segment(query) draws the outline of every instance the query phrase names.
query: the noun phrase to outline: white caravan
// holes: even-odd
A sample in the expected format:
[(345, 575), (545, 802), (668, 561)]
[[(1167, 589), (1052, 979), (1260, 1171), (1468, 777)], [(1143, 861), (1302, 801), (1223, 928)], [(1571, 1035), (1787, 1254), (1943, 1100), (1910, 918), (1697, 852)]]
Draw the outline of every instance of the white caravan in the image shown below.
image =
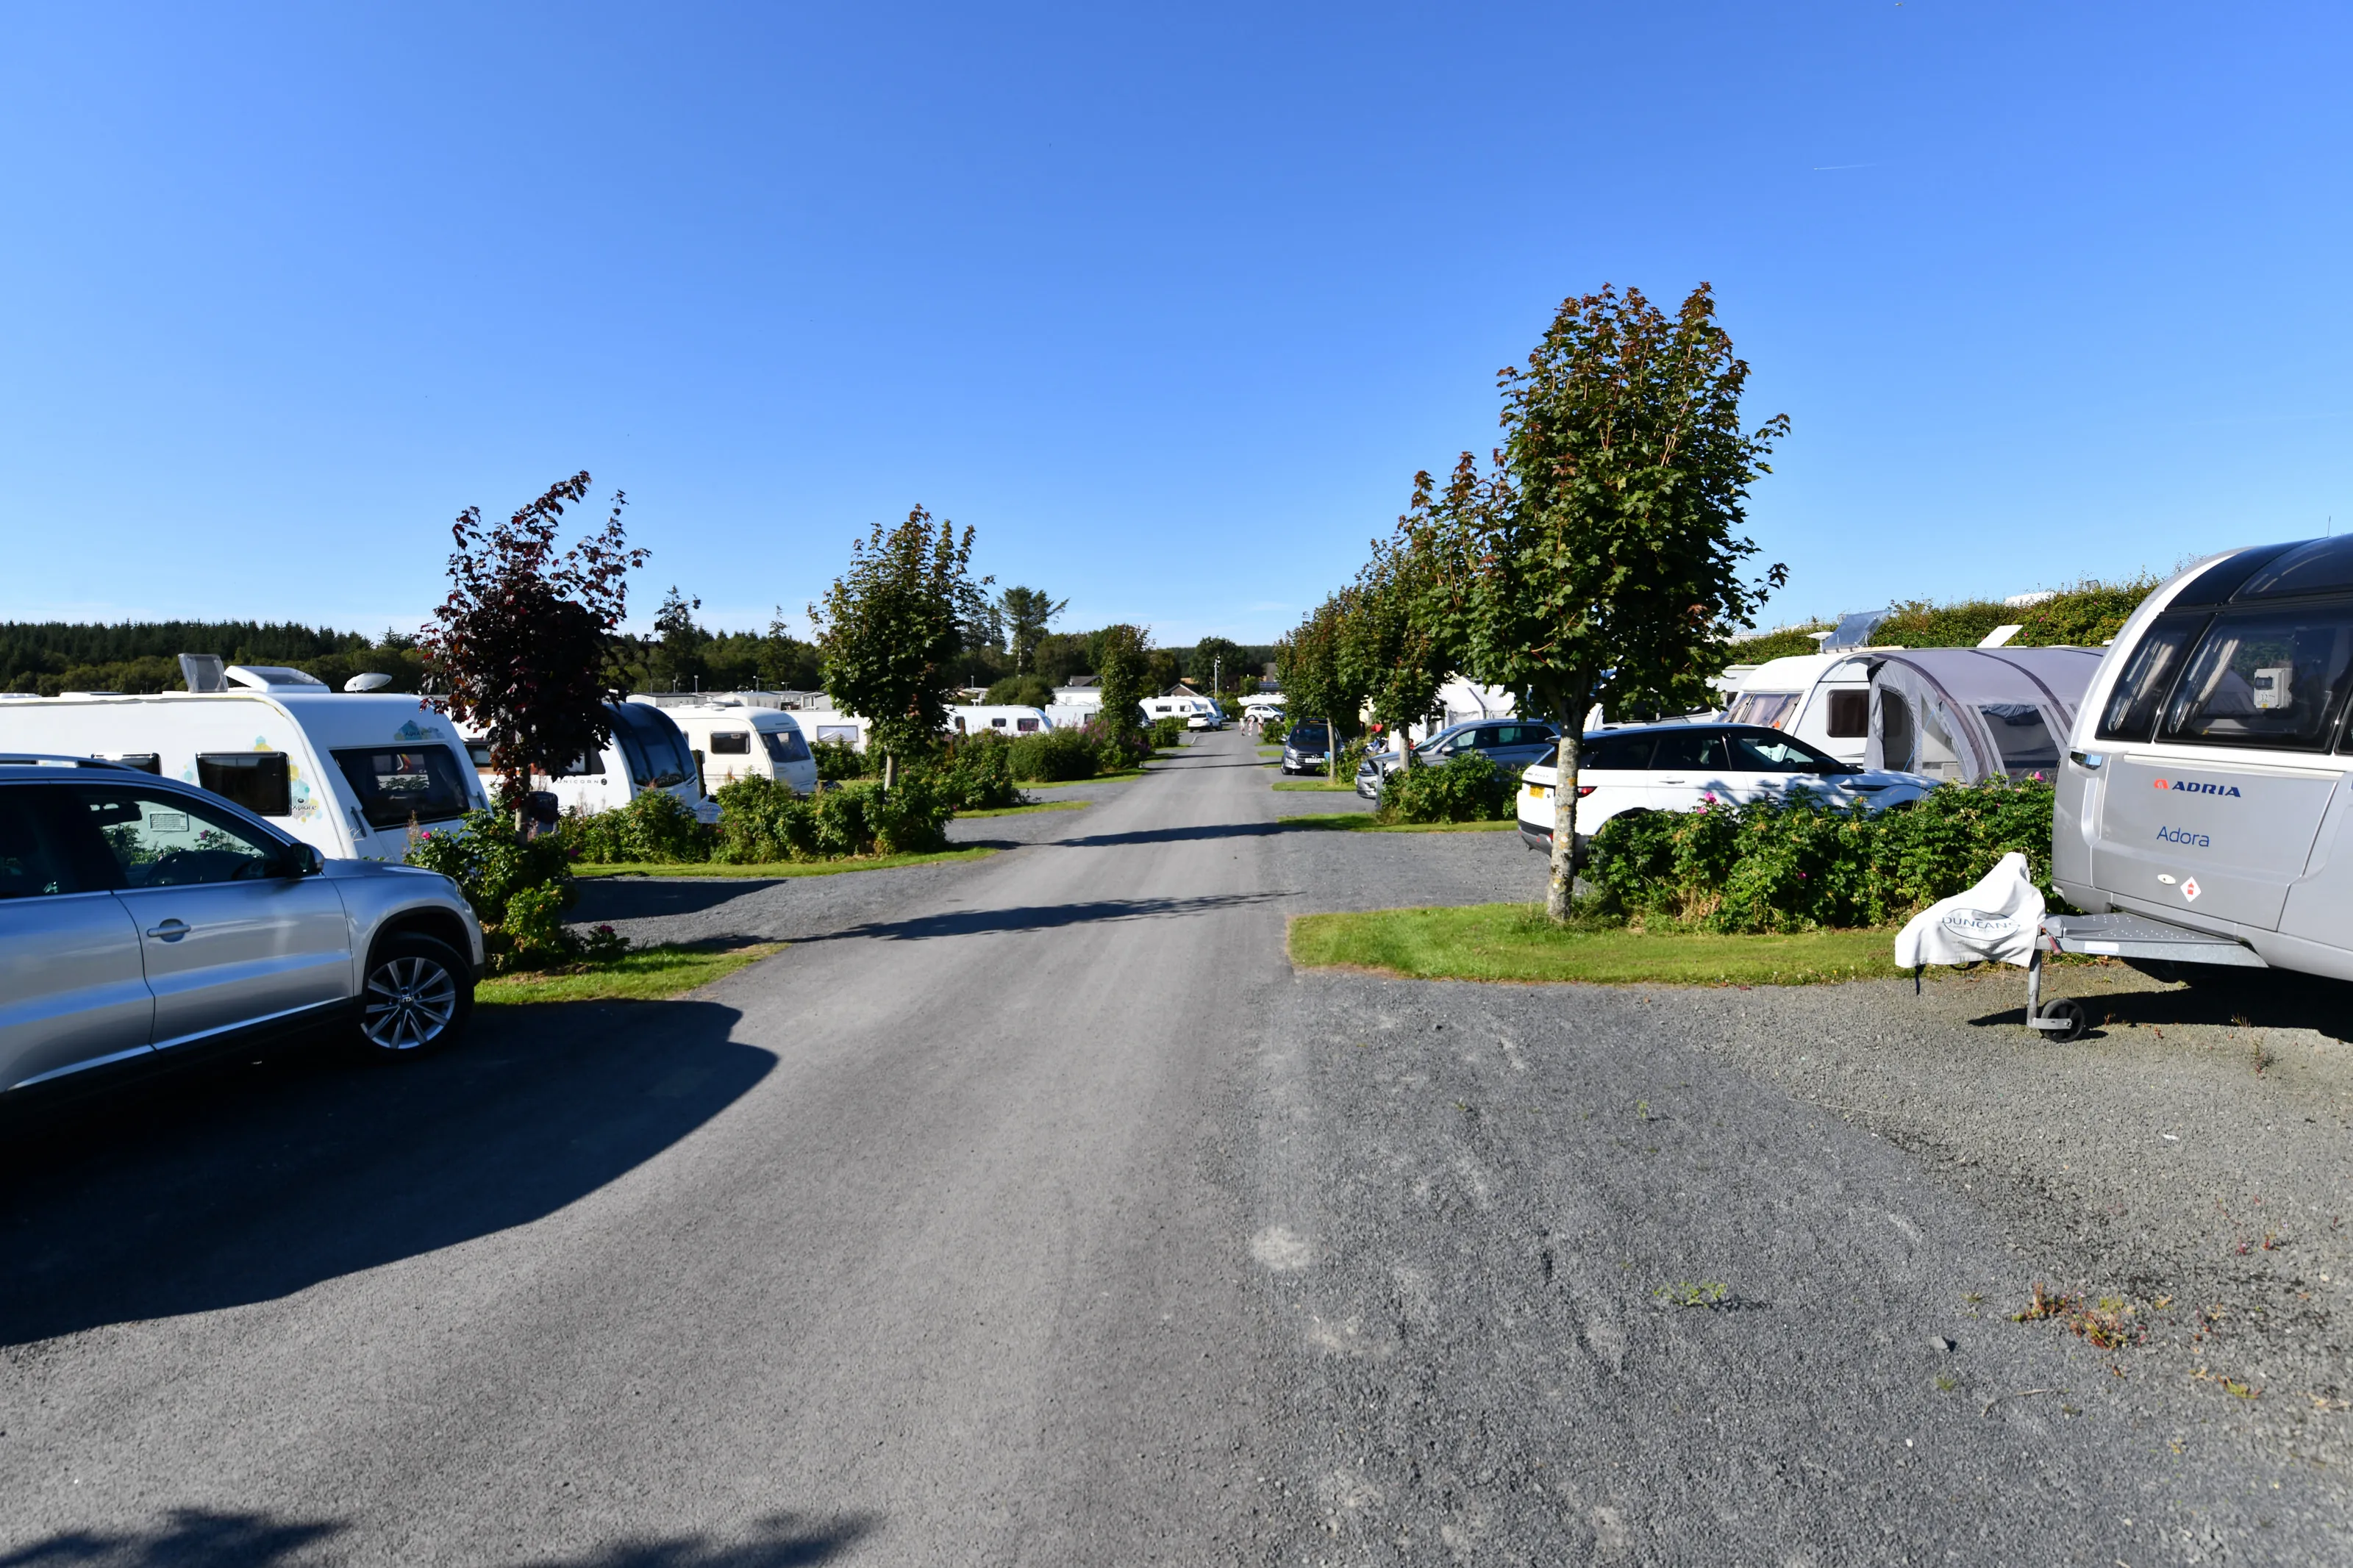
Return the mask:
[(2199, 563), (2149, 595), (2125, 623), (2079, 706), (2058, 773), (2052, 879), (2069, 902), (2108, 919), (2095, 933), (2081, 918), (2067, 918), (2067, 950), (2288, 969), (2353, 981), (2353, 741), (2345, 725), (2353, 693), (2353, 536), (2231, 552)]
[(1010, 738), (1050, 731), (1056, 726), (1044, 710), (1024, 705), (961, 705), (950, 710), (949, 728), (955, 735), (998, 733)]
[(264, 818), (330, 858), (401, 860), (406, 854), (412, 823), (422, 831), (447, 828), (488, 800), (456, 728), (413, 694), (336, 693), (301, 671), (268, 667), (229, 667), (225, 675), (236, 689), (130, 695), (86, 694), (0, 700), (0, 752), (105, 757), (206, 789)]
[[(624, 806), (637, 795), (658, 788), (670, 794), (702, 823), (716, 824), (720, 810), (699, 784), (693, 752), (683, 732), (664, 710), (647, 702), (606, 702), (613, 733), (604, 747), (554, 777), (533, 773), (531, 787), (553, 795), (564, 813), (586, 815)], [(465, 737), (474, 768), (491, 788), (491, 745), (476, 730)]]
[(1863, 765), (1870, 734), (1870, 697), (1873, 658), (1854, 649), (1829, 654), (1796, 655), (1767, 660), (1747, 672), (1722, 715), (1725, 722), (1778, 729), (1844, 763)]
[[(730, 783), (750, 776), (770, 778), (805, 795), (814, 792), (818, 778), (816, 764), (796, 715), (783, 710), (747, 705), (729, 698), (691, 705), (660, 705), (660, 710), (678, 725), (699, 759), (704, 791), (713, 793)], [(638, 697), (631, 701), (646, 706), (648, 700)]]
[(1143, 700), (1141, 706), (1146, 724), (1172, 717), (1185, 721), (1188, 729), (1222, 729), (1224, 721), (1223, 710), (1214, 700), (1193, 692), (1174, 689), (1169, 692)]

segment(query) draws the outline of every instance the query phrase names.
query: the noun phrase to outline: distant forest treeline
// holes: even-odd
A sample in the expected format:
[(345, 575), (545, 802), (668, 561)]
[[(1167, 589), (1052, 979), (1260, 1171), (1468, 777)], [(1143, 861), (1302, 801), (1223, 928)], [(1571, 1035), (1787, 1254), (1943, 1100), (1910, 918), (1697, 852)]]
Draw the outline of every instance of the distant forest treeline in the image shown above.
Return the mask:
[[(339, 688), (354, 675), (377, 671), (393, 677), (393, 690), (416, 691), (423, 686), (423, 659), (413, 636), (388, 630), (380, 637), (299, 625), (248, 622), (131, 622), (112, 624), (0, 623), (0, 690), (52, 695), (69, 690), (149, 692), (183, 689), (178, 654), (214, 653), (232, 664), (290, 666)], [(663, 636), (618, 638), (612, 674), (616, 685), (637, 690), (767, 689), (818, 689), (822, 682), (817, 648), (780, 631), (712, 633), (681, 616)], [(1154, 649), (1152, 676), (1162, 688), (1187, 675), (1206, 684), (1215, 659), (1229, 689), (1241, 676), (1257, 674), (1272, 656), (1272, 648), (1210, 639), (1195, 647)], [(1036, 668), (1048, 681), (1060, 682), (1092, 671), (1094, 633), (1049, 633), (1037, 647)], [(963, 683), (986, 688), (1012, 672), (1011, 655), (1002, 647), (978, 642), (959, 661)]]

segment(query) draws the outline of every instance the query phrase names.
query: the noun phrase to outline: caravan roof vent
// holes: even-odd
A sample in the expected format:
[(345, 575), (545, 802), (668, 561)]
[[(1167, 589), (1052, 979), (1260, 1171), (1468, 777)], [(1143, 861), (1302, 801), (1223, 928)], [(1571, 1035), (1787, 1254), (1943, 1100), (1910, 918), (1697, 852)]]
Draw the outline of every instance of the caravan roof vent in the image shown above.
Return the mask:
[(384, 689), (393, 685), (393, 679), (390, 675), (380, 672), (370, 672), (353, 676), (344, 682), (343, 689), (348, 693), (366, 693)]
[(183, 653), (178, 658), (186, 689), (191, 692), (216, 692), (225, 689), (224, 674), (224, 659), (219, 655)]
[(253, 689), (268, 689), (291, 688), (327, 689), (326, 683), (301, 670), (286, 667), (246, 666), (227, 666), (223, 673), (229, 683)]

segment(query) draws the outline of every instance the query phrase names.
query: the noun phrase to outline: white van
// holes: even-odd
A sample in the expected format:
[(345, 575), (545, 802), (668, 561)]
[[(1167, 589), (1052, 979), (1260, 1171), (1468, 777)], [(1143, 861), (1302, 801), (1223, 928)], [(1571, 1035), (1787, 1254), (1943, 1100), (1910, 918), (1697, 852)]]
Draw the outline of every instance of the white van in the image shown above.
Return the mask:
[(1724, 722), (1776, 728), (1844, 763), (1863, 765), (1870, 731), (1870, 694), (1873, 660), (1886, 650), (1870, 656), (1852, 650), (1839, 653), (1788, 656), (1762, 662), (1746, 675), (1723, 712)]
[(1010, 738), (1050, 731), (1055, 726), (1044, 709), (1018, 705), (963, 705), (950, 709), (949, 729), (957, 735), (996, 732)]
[(489, 802), (454, 724), (411, 694), (336, 693), (301, 671), (269, 667), (228, 667), (225, 676), (235, 689), (129, 695), (83, 694), (0, 700), (0, 751), (104, 757), (206, 789), (264, 818), (330, 858), (401, 860), (407, 852), (409, 829), (443, 829)]
[[(814, 793), (818, 778), (816, 764), (795, 714), (779, 710), (744, 705), (731, 699), (706, 703), (661, 707), (660, 710), (676, 723), (701, 761), (702, 785), (709, 794), (746, 776), (768, 777), (804, 795)], [(639, 697), (631, 700), (643, 706), (648, 700)]]
[[(2149, 595), (2127, 620), (2090, 681), (2058, 772), (2052, 879), (2066, 900), (2093, 913), (2139, 917), (2142, 925), (2199, 934), (2211, 952), (2179, 949), (2189, 962), (2254, 963), (2353, 980), (2353, 742), (2345, 726), (2353, 699), (2353, 536), (2234, 551), (2201, 561)], [(2113, 942), (2079, 950), (2146, 954)]]
[[(628, 701), (605, 703), (613, 735), (602, 749), (554, 777), (534, 773), (531, 787), (554, 795), (563, 813), (586, 815), (622, 807), (638, 794), (654, 789), (667, 790), (705, 825), (716, 824), (720, 811), (698, 782), (695, 760), (685, 734), (664, 709), (647, 703)], [(469, 731), (464, 740), (474, 768), (489, 787), (495, 787), (490, 744), (477, 731)]]

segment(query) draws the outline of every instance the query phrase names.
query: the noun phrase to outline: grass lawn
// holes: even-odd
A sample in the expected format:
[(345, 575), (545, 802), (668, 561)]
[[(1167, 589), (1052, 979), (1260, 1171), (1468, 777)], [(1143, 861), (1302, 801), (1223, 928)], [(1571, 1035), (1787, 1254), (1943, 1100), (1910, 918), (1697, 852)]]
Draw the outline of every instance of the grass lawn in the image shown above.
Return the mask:
[(1082, 809), (1092, 803), (1083, 800), (1060, 800), (1031, 803), (1017, 806), (956, 812), (955, 816), (958, 820), (988, 818), (1039, 812)]
[(1145, 776), (1147, 769), (1139, 768), (1096, 775), (1086, 779), (1047, 782), (1035, 782), (1020, 781), (1020, 787), (1026, 790), (1050, 789), (1095, 784), (1130, 780)]
[(610, 965), (578, 973), (497, 976), (481, 982), (475, 990), (478, 1005), (500, 1005), (599, 1000), (667, 1000), (719, 979), (780, 950), (785, 943), (769, 943), (723, 950), (668, 945), (634, 951)]
[(997, 852), (990, 847), (976, 847), (936, 852), (810, 861), (736, 864), (715, 862), (669, 863), (656, 862), (575, 865), (573, 868), (575, 877), (647, 876), (670, 878), (778, 879), (807, 877), (977, 859)]
[(1517, 818), (1451, 823), (1414, 824), (1382, 824), (1373, 813), (1335, 812), (1278, 816), (1278, 826), (1314, 830), (1373, 832), (1472, 832), (1515, 829)]
[(1301, 778), (1296, 779), (1282, 778), (1274, 782), (1271, 786), (1276, 791), (1327, 791), (1354, 793), (1355, 786), (1352, 781), (1335, 783), (1325, 780)]
[(1490, 904), (1462, 908), (1411, 909), (1295, 917), (1290, 923), (1289, 955), (1300, 966), (1344, 966), (1414, 978), (1455, 978), (1493, 981), (1697, 984), (1791, 984), (1900, 975), (1892, 959), (1893, 930), (1830, 931), (1788, 935), (1744, 935), (1685, 932), (1639, 933), (1621, 927), (1585, 926), (1554, 930), (1535, 907), (1520, 904)]

